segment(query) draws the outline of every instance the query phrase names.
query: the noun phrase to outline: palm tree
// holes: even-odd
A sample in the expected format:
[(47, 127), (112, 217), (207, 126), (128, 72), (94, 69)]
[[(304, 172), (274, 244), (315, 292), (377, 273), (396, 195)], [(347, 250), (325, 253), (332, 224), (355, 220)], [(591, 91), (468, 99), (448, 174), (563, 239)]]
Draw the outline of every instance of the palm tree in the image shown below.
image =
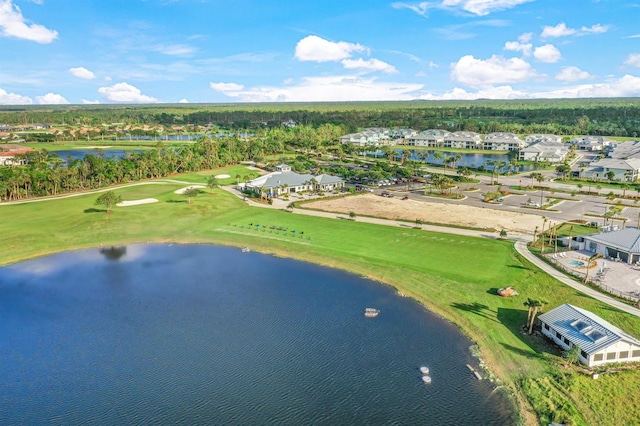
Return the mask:
[(528, 322), (528, 334), (532, 334), (536, 316), (540, 312), (541, 312), (544, 306), (547, 302), (543, 300), (533, 299), (529, 298), (525, 304), (529, 309)]
[(212, 175), (212, 176), (209, 177), (207, 181), (207, 185), (210, 189), (214, 189), (219, 186), (219, 181), (217, 177)]
[(592, 267), (595, 262), (598, 258), (602, 257), (602, 255), (598, 253), (593, 254), (595, 255), (590, 256), (587, 262), (584, 281), (586, 283), (588, 280), (589, 275), (589, 271)]

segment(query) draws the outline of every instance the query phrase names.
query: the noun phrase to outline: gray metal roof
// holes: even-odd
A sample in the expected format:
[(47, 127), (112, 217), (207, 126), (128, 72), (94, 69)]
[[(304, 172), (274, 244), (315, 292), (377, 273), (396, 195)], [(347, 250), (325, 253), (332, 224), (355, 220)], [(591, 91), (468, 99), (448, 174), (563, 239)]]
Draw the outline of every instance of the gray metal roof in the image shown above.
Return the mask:
[(318, 184), (334, 184), (344, 182), (340, 177), (325, 174), (317, 175), (317, 176), (310, 174), (301, 174), (291, 171), (277, 171), (255, 179), (248, 183), (248, 186), (259, 188), (277, 188), (286, 185), (290, 187), (295, 187), (305, 185), (311, 182), (314, 178)]
[(563, 304), (539, 316), (540, 321), (547, 324), (555, 330), (559, 332), (572, 343), (588, 354), (593, 354), (621, 340), (640, 346), (640, 340), (636, 339), (617, 327), (589, 311), (577, 307), (569, 304)]
[(626, 228), (621, 230), (589, 235), (583, 237), (587, 239), (599, 243), (623, 250), (623, 251), (633, 253), (640, 253), (640, 229), (636, 228)]

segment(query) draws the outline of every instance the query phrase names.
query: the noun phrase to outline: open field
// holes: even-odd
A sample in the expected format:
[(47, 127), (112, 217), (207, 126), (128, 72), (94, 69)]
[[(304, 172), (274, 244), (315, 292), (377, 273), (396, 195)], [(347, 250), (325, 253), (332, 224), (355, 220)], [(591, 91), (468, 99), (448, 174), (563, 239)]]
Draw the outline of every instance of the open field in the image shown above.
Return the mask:
[[(481, 356), (502, 384), (512, 391), (526, 423), (532, 424), (571, 420), (576, 424), (629, 424), (640, 416), (640, 407), (635, 400), (636, 393), (621, 390), (639, 388), (640, 376), (637, 372), (604, 375), (597, 381), (571, 373), (572, 392), (566, 392), (557, 377), (570, 372), (561, 367), (555, 349), (538, 337), (530, 337), (521, 331), (528, 315), (523, 303), (528, 297), (548, 300), (550, 308), (568, 302), (590, 310), (634, 335), (640, 336), (640, 319), (613, 309), (555, 281), (519, 257), (509, 241), (465, 237), (398, 227), (388, 227), (345, 220), (337, 220), (293, 214), (283, 211), (250, 207), (236, 197), (220, 189), (201, 189), (198, 197), (189, 205), (183, 196), (173, 193), (185, 184), (140, 185), (115, 191), (126, 200), (157, 198), (159, 203), (113, 209), (112, 215), (93, 205), (97, 195), (84, 195), (73, 198), (16, 205), (0, 205), (0, 234), (4, 240), (0, 247), (0, 265), (66, 250), (109, 245), (146, 242), (208, 243), (250, 247), (256, 250), (348, 270), (388, 284), (423, 303), (429, 309), (454, 322), (478, 344)], [(228, 174), (233, 177), (246, 171), (240, 166), (178, 177), (182, 181), (204, 184), (208, 175)], [(250, 225), (255, 223), (297, 229), (297, 234), (260, 232)], [(499, 298), (495, 289), (513, 284), (521, 295), (516, 298)], [(608, 398), (617, 398), (605, 410), (600, 410)], [(537, 414), (531, 414), (532, 405), (536, 407)]]
[(358, 215), (364, 215), (411, 221), (419, 219), (424, 223), (442, 224), (470, 228), (493, 230), (499, 231), (503, 229), (510, 233), (532, 233), (536, 226), (540, 225), (540, 216), (516, 212), (494, 210), (465, 205), (423, 202), (412, 200), (402, 200), (398, 197), (386, 198), (371, 194), (364, 194), (357, 196), (336, 198), (305, 203), (305, 207), (314, 209), (338, 212), (347, 214), (352, 211)]

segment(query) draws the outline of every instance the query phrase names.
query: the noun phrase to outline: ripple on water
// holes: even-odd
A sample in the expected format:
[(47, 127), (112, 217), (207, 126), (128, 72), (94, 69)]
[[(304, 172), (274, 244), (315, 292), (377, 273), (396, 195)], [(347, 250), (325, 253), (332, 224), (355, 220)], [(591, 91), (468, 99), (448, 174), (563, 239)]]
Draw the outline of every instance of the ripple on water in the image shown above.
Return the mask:
[[(40, 260), (0, 270), (0, 317), (6, 336), (0, 343), (0, 423), (5, 424), (352, 424), (414, 424), (499, 425), (511, 423), (511, 406), (485, 381), (477, 381), (464, 364), (476, 364), (469, 352), (470, 343), (454, 326), (433, 316), (412, 300), (395, 295), (393, 289), (352, 275), (309, 264), (226, 248), (199, 245), (173, 246), (133, 246), (119, 261), (74, 251), (42, 260), (58, 266), (36, 275), (28, 273)], [(421, 383), (419, 365), (429, 365), (433, 381), (430, 385)], [(371, 320), (361, 314), (367, 305), (381, 309), (381, 314)]]

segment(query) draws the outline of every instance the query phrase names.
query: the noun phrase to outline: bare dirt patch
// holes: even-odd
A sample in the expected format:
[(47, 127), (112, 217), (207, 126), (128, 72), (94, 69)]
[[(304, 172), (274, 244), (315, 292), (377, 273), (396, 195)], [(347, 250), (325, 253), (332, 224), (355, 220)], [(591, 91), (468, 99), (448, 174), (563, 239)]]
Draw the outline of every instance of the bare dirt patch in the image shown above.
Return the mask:
[(512, 212), (472, 206), (446, 203), (435, 203), (410, 200), (402, 200), (398, 198), (386, 198), (370, 194), (353, 196), (317, 201), (305, 204), (306, 207), (321, 210), (347, 214), (352, 211), (358, 215), (374, 216), (390, 219), (398, 219), (412, 221), (419, 219), (426, 223), (440, 224), (482, 229), (506, 230), (507, 232), (524, 233), (532, 233), (536, 226), (541, 226), (542, 220), (540, 216), (516, 212)]
[(123, 201), (119, 203), (115, 204), (119, 207), (124, 207), (138, 205), (154, 203), (160, 201), (154, 198), (148, 198), (146, 199), (133, 200), (127, 201)]

